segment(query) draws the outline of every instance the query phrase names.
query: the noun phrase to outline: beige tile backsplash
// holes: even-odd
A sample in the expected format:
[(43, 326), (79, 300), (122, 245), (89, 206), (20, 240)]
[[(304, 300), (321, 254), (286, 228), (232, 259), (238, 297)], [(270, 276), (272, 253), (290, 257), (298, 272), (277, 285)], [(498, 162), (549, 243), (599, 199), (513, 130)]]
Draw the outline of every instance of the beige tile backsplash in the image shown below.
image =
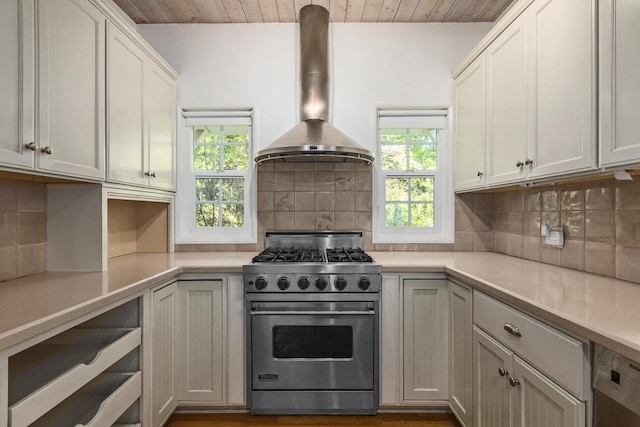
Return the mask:
[[(492, 229), (495, 237), (495, 251), (497, 252), (640, 283), (640, 186), (640, 181), (617, 181), (612, 178), (585, 182), (494, 193), (494, 221)], [(565, 234), (565, 246), (561, 249), (552, 248), (545, 244), (539, 232), (542, 223), (562, 228)], [(517, 212), (520, 197), (524, 197), (524, 214), (521, 219)], [(521, 233), (524, 237), (521, 248), (518, 237)], [(522, 219), (522, 233), (519, 224)]]
[(12, 279), (46, 271), (47, 257), (46, 216), (46, 183), (23, 181), (4, 178), (0, 178), (0, 281)]

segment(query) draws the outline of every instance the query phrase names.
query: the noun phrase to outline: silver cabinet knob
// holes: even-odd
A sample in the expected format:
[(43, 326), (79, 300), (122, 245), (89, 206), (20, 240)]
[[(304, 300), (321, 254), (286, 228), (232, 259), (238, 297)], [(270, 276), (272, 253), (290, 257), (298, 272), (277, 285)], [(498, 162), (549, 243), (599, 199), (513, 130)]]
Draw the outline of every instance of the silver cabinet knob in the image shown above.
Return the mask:
[(529, 159), (526, 159), (525, 161), (525, 165), (531, 165), (533, 164), (533, 160)]
[(45, 154), (50, 155), (52, 154), (52, 148), (49, 146), (45, 146), (47, 147), (41, 148), (41, 152)]
[(506, 369), (502, 368), (500, 368), (499, 367), (498, 372), (501, 377), (503, 377), (509, 374), (509, 373)]
[(152, 177), (154, 178), (156, 177), (156, 173), (154, 171), (153, 173), (148, 171), (143, 174), (148, 177)]
[(36, 143), (34, 142), (24, 143), (25, 148), (26, 148), (32, 151), (36, 151), (37, 149), (38, 148)]
[(520, 381), (516, 378), (510, 377), (509, 380), (509, 382), (512, 387), (516, 387), (516, 386), (520, 385)]
[(478, 170), (477, 175), (478, 177), (482, 177), (483, 176), (483, 172), (479, 171)]
[(519, 159), (516, 163), (516, 167), (520, 168), (525, 165), (524, 164), (522, 161), (520, 161)]

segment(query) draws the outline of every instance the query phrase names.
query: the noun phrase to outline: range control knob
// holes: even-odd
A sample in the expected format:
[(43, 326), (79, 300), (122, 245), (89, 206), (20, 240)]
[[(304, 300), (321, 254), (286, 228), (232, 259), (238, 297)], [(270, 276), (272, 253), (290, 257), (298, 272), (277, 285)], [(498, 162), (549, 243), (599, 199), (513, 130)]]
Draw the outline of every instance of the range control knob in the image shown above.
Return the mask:
[(262, 290), (266, 288), (268, 283), (266, 279), (262, 276), (259, 276), (255, 279), (254, 284), (256, 289), (258, 290)]
[(303, 276), (299, 278), (297, 282), (299, 289), (304, 290), (306, 290), (310, 285), (310, 281), (308, 277), (304, 276)]
[(344, 290), (345, 289), (347, 285), (347, 281), (344, 277), (340, 276), (336, 278), (334, 282), (335, 288), (340, 291)]
[(320, 277), (315, 281), (315, 285), (318, 290), (324, 290), (327, 286), (328, 285), (327, 281), (324, 277)]
[(371, 283), (370, 279), (368, 277), (364, 276), (362, 276), (358, 281), (357, 285), (360, 290), (365, 291), (370, 288)]
[(284, 291), (285, 290), (289, 288), (290, 284), (290, 283), (289, 279), (285, 276), (281, 276), (277, 281), (277, 285), (279, 289)]

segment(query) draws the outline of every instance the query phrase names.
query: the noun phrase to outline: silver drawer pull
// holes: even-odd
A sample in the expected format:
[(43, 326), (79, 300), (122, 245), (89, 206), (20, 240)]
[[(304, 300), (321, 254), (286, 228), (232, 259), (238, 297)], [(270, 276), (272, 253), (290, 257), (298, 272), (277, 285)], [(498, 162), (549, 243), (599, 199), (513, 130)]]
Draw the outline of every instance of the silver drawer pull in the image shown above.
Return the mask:
[(520, 337), (522, 336), (518, 327), (510, 323), (505, 323), (504, 326), (504, 330), (515, 336)]
[(509, 374), (508, 370), (507, 370), (503, 368), (499, 368), (498, 371), (499, 375), (502, 377), (503, 377)]
[(520, 383), (520, 381), (516, 378), (510, 377), (509, 380), (510, 385), (513, 387), (515, 387), (519, 385)]

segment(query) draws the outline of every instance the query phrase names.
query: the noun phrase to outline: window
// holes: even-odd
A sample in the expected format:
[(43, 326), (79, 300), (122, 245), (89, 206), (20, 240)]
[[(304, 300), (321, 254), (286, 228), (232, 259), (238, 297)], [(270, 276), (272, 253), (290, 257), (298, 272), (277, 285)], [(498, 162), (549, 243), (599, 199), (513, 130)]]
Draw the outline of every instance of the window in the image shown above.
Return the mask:
[(453, 205), (450, 139), (447, 130), (448, 110), (378, 110), (378, 154), (376, 164), (376, 185), (374, 217), (376, 226), (373, 231), (374, 242), (387, 243), (449, 243), (453, 241)]
[(251, 183), (253, 165), (252, 158), (252, 118), (250, 109), (236, 111), (183, 111), (184, 124), (183, 141), (180, 152), (178, 192), (178, 243), (246, 243), (255, 242), (254, 215), (250, 208), (256, 204), (249, 202), (255, 199)]

